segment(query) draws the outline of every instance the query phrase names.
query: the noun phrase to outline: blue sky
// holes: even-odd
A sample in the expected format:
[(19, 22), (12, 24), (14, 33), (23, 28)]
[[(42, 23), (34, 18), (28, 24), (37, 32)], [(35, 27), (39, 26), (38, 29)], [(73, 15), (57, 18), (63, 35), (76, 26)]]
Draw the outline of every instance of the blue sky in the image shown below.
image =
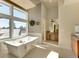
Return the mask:
[(5, 27), (9, 27), (9, 20), (4, 19), (0, 19), (0, 28)]
[[(0, 7), (0, 13), (1, 13), (5, 14), (10, 15), (10, 13), (9, 9), (10, 11), (9, 7), (0, 3), (0, 5), (3, 5), (1, 6)], [(9, 27), (9, 20), (5, 19), (0, 19), (0, 27)], [(25, 19), (26, 17), (26, 15), (29, 15), (27, 14), (25, 15), (25, 14), (16, 10), (14, 10), (14, 16)], [(21, 26), (25, 27), (26, 25), (26, 23), (18, 22), (16, 21), (14, 22), (16, 27), (19, 28)], [(28, 17), (27, 18), (28, 20)]]

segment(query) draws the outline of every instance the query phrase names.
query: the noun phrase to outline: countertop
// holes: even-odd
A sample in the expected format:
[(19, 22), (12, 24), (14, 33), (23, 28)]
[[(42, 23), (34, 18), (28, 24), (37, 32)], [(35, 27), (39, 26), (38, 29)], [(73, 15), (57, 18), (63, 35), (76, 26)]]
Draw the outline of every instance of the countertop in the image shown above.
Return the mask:
[(71, 35), (74, 36), (78, 39), (75, 40), (79, 40), (79, 33), (75, 33)]

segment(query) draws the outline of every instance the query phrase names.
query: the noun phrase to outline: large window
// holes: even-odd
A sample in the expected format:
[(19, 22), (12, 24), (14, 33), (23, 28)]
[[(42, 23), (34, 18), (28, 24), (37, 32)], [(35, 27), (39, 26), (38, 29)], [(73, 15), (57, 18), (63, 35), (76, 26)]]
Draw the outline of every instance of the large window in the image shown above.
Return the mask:
[[(19, 8), (15, 8), (12, 4), (12, 7), (9, 3), (8, 5), (5, 3), (0, 3), (0, 13), (2, 16), (3, 17), (0, 16), (1, 17), (0, 20), (0, 39), (5, 38), (16, 38), (23, 37), (27, 35), (28, 35), (28, 12), (26, 11), (20, 10)], [(8, 6), (9, 5), (11, 6)]]
[(7, 38), (9, 38), (9, 19), (0, 19), (0, 39)]

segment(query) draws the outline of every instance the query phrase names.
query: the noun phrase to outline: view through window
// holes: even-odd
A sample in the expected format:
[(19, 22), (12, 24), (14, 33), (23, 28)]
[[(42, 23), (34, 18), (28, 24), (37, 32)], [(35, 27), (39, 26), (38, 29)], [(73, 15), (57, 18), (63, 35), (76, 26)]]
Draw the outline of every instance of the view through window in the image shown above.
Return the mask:
[(15, 21), (14, 22), (14, 28), (13, 35), (14, 33), (13, 37), (23, 36), (27, 34), (27, 25), (26, 27), (27, 24), (23, 22)]
[(14, 14), (12, 14), (16, 17), (23, 18), (21, 19), (26, 19), (26, 14), (23, 12), (14, 8), (13, 11)]
[(9, 20), (7, 19), (0, 19), (0, 39), (7, 38), (9, 38)]
[[(19, 8), (16, 9), (12, 4), (12, 6), (8, 4), (4, 3), (1, 3), (0, 1), (0, 13), (2, 16), (3, 17), (0, 16), (1, 17), (0, 20), (0, 39), (7, 38), (15, 38), (22, 37), (28, 35), (28, 12), (26, 11), (21, 10), (21, 12)], [(11, 13), (11, 11), (12, 11), (12, 12)], [(12, 16), (12, 14), (13, 14), (13, 15)], [(11, 36), (11, 34), (12, 34), (12, 35)]]

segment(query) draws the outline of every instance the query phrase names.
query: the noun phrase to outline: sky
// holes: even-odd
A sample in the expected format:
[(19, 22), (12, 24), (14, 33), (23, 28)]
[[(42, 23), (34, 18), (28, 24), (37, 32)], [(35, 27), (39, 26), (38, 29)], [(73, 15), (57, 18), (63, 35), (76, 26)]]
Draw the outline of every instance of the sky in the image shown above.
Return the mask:
[[(9, 27), (9, 20), (7, 19), (0, 19), (0, 25), (1, 29), (3, 27)], [(26, 27), (27, 24), (22, 22), (14, 21), (15, 27), (18, 28), (21, 26)]]
[[(0, 3), (0, 13), (1, 13), (5, 14), (10, 15), (10, 10), (8, 6), (6, 5), (4, 5)], [(13, 12), (14, 12), (14, 16), (24, 19), (28, 19), (29, 18), (25, 16), (27, 15), (28, 16), (27, 12), (25, 15), (23, 12), (20, 12), (15, 9)], [(9, 27), (9, 20), (7, 19), (0, 19), (0, 27)], [(26, 23), (15, 21), (14, 22), (16, 27), (19, 28), (21, 26), (25, 27), (26, 25)]]

